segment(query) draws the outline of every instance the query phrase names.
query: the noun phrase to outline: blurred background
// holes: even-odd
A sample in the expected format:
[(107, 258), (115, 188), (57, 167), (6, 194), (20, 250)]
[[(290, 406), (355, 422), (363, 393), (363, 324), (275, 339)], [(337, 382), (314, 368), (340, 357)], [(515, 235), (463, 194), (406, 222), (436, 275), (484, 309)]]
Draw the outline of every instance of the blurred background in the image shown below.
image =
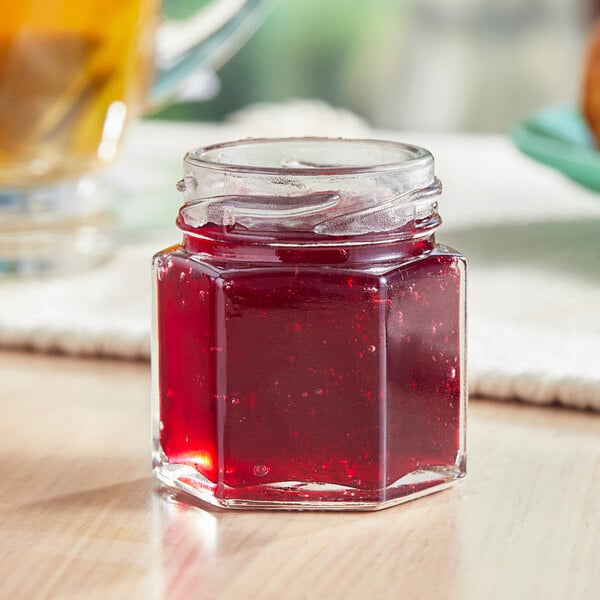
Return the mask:
[[(417, 131), (504, 132), (523, 117), (545, 104), (575, 103), (579, 92), (580, 67), (586, 34), (600, 7), (598, 0), (462, 0), (458, 2), (439, 0), (288, 0), (275, 2), (273, 11), (255, 35), (201, 90), (191, 90), (190, 95), (203, 96), (203, 102), (190, 99), (153, 115), (160, 118), (220, 121), (232, 112), (255, 102), (276, 102), (300, 98), (317, 98), (360, 115), (373, 127)], [(182, 17), (197, 8), (198, 0), (166, 0), (165, 10), (172, 17)]]

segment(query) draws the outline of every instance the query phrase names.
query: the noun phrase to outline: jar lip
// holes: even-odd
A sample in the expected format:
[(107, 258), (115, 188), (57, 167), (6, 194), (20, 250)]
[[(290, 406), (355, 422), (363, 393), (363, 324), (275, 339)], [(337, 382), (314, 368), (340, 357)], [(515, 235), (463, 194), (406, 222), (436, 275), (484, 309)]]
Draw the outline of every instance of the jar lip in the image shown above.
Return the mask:
[[(321, 176), (333, 177), (409, 170), (433, 164), (433, 155), (424, 148), (414, 145), (390, 140), (349, 138), (307, 137), (287, 137), (285, 138), (249, 138), (210, 145), (193, 149), (186, 154), (184, 161), (196, 166), (222, 172), (280, 176), (310, 177)], [(304, 166), (266, 166), (217, 160), (226, 150), (255, 146), (259, 147), (266, 144), (283, 146), (298, 145), (314, 146), (320, 144), (365, 146), (372, 146), (396, 152), (401, 159), (383, 162), (378, 160), (372, 164), (356, 165), (320, 165), (308, 164)]]

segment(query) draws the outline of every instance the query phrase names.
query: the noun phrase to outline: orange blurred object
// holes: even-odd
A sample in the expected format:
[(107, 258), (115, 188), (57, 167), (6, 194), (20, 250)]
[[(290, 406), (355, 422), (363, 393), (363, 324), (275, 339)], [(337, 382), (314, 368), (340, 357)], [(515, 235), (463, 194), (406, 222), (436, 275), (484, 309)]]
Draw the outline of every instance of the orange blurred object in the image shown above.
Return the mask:
[(583, 81), (581, 100), (581, 106), (584, 117), (588, 124), (595, 139), (596, 143), (600, 143), (600, 18), (596, 22), (589, 36), (583, 70)]

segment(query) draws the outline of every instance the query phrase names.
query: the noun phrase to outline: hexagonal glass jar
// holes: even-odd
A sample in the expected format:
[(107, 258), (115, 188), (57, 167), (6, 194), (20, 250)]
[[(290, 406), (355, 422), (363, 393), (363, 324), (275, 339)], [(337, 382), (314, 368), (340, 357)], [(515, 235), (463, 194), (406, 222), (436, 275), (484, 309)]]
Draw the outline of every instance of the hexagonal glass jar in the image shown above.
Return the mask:
[(154, 408), (154, 471), (160, 480), (212, 504), (229, 508), (308, 509), (379, 509), (447, 487), (465, 475), (465, 260), (459, 253), (437, 243), (439, 181), (435, 178), (433, 158), (428, 151), (414, 146), (385, 141), (303, 138), (240, 141), (194, 150), (184, 159), (184, 177), (177, 186), (186, 198), (177, 221), (183, 233), (183, 242), (156, 254), (153, 265), (155, 297), (153, 348)]

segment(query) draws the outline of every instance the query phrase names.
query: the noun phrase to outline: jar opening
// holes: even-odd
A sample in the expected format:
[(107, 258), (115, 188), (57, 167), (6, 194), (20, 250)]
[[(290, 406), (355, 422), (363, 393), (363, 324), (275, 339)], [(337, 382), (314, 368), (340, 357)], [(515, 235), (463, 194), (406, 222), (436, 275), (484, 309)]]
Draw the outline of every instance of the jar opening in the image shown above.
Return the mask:
[(379, 140), (339, 139), (308, 137), (303, 138), (253, 139), (224, 143), (191, 150), (186, 157), (187, 162), (206, 168), (228, 171), (283, 175), (306, 176), (312, 177), (323, 175), (331, 177), (373, 172), (414, 169), (433, 164), (433, 158), (429, 151), (414, 145)]

